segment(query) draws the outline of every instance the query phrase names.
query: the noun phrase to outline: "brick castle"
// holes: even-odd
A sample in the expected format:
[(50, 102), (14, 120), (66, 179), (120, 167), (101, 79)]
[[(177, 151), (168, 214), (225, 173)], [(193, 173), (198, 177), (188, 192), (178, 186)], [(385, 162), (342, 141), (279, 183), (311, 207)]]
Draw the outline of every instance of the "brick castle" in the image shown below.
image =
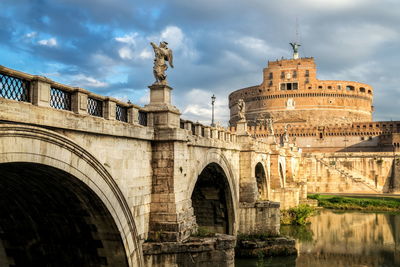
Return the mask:
[(249, 133), (258, 138), (265, 138), (272, 134), (268, 130), (266, 119), (272, 118), (274, 126), (274, 136), (283, 138), (286, 124), (288, 135), (303, 151), (314, 152), (357, 151), (390, 151), (399, 149), (399, 143), (400, 121), (373, 122), (372, 115), (374, 109), (372, 105), (373, 97), (373, 88), (367, 84), (353, 81), (335, 80), (318, 80), (317, 75), (317, 68), (313, 58), (299, 58), (297, 53), (292, 59), (284, 59), (268, 62), (268, 66), (263, 71), (263, 80), (261, 84), (237, 90), (229, 94), (230, 124), (234, 127), (239, 119), (237, 105), (238, 99), (243, 99), (246, 105), (245, 114)]

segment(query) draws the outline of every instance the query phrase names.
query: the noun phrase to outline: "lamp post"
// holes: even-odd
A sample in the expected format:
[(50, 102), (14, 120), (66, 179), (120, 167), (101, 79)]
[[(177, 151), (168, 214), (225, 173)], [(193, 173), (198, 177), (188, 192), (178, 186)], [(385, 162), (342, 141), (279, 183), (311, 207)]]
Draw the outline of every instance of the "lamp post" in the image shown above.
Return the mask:
[(214, 127), (215, 127), (214, 120), (214, 105), (216, 98), (214, 94), (213, 94), (211, 98), (212, 102), (212, 117), (211, 126)]

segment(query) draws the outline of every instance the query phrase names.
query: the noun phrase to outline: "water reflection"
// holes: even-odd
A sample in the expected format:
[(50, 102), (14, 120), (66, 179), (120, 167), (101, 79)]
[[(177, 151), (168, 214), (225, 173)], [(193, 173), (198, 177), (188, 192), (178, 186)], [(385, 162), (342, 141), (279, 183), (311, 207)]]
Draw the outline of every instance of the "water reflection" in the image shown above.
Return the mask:
[(338, 212), (324, 210), (318, 215), (311, 218), (311, 224), (306, 226), (296, 227), (282, 227), (282, 233), (292, 237), (298, 240), (298, 246), (299, 254), (297, 259), (287, 258), (278, 259), (280, 258), (264, 259), (264, 265), (256, 260), (244, 262), (238, 261), (236, 266), (266, 266), (287, 267), (291, 266), (304, 267), (316, 266), (325, 267), (379, 267), (389, 267), (400, 266), (400, 215), (385, 213)]

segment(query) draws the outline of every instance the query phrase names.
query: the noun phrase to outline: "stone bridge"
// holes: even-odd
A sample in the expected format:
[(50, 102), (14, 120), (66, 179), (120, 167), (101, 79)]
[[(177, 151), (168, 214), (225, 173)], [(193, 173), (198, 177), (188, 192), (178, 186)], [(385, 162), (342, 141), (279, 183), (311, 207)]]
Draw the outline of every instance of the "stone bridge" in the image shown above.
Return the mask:
[[(293, 144), (275, 145), (256, 140), (244, 132), (239, 133), (182, 120), (178, 109), (171, 105), (171, 87), (150, 85), (150, 103), (143, 107), (95, 94), (80, 88), (60, 84), (44, 77), (27, 74), (0, 66), (0, 208), (0, 266), (44, 266), (45, 264), (71, 266), (141, 266), (184, 265), (188, 258), (200, 266), (202, 247), (197, 250), (198, 260), (181, 246), (200, 228), (213, 232), (234, 236), (238, 233), (279, 232), (279, 208), (294, 206), (306, 197), (306, 183), (301, 179), (300, 152)], [(234, 240), (227, 247), (217, 248), (222, 234), (216, 240), (214, 263), (232, 265)], [(169, 244), (173, 249), (164, 248), (162, 244)]]

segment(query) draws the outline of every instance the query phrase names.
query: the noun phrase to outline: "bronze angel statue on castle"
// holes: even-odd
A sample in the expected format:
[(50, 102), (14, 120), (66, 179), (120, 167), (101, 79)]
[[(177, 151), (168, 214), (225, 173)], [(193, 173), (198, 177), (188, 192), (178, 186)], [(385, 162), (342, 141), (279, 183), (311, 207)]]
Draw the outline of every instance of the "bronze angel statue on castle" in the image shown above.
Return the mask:
[(161, 85), (167, 85), (167, 81), (166, 79), (167, 75), (165, 73), (168, 67), (166, 63), (167, 60), (172, 69), (173, 67), (173, 57), (172, 50), (167, 47), (168, 43), (164, 41), (161, 41), (158, 47), (154, 42), (149, 43), (152, 45), (152, 46), (154, 50), (155, 56), (154, 60), (153, 73), (156, 80), (154, 84)]

